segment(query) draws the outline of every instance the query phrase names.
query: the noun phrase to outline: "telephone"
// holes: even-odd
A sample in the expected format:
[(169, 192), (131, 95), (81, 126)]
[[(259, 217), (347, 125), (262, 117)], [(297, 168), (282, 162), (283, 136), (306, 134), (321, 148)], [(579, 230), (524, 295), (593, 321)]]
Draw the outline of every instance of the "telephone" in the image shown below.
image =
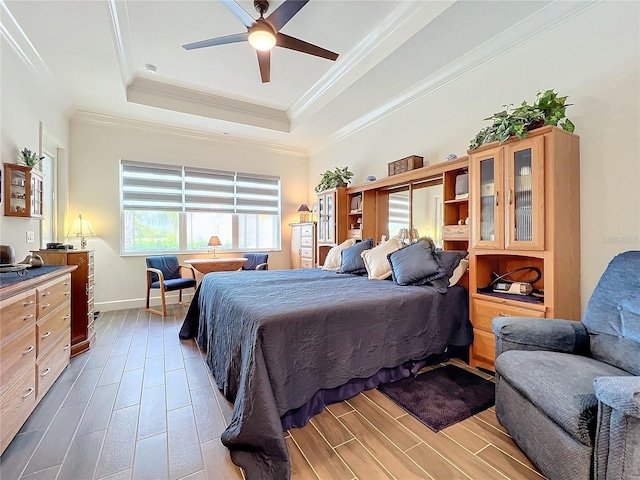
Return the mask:
[[(531, 295), (533, 292), (532, 284), (539, 280), (543, 276), (539, 268), (532, 266), (523, 266), (525, 267), (520, 267), (501, 275), (494, 272), (491, 274), (495, 277), (490, 284), (486, 287), (486, 290), (492, 289), (494, 292), (501, 293), (523, 295)], [(509, 280), (508, 277), (520, 271), (530, 271), (535, 273), (535, 277), (527, 280), (528, 281), (517, 281)]]

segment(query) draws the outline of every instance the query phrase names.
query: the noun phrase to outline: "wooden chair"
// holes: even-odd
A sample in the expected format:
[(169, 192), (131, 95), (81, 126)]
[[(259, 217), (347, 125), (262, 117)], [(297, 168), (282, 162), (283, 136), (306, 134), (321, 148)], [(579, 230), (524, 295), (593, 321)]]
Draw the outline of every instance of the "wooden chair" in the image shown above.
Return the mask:
[(268, 270), (268, 254), (260, 253), (247, 253), (243, 256), (249, 260), (242, 266), (241, 270)]
[[(175, 255), (164, 255), (162, 256), (154, 256), (145, 258), (147, 267), (146, 272), (147, 283), (146, 310), (153, 313), (164, 316), (167, 314), (165, 292), (179, 290), (179, 304), (187, 305), (190, 303), (182, 301), (182, 290), (186, 288), (196, 288), (196, 277), (194, 268), (191, 266), (181, 265)], [(150, 293), (151, 289), (159, 289), (161, 294), (162, 310), (157, 310), (150, 307)], [(182, 277), (182, 269), (190, 272), (192, 278), (186, 277)]]

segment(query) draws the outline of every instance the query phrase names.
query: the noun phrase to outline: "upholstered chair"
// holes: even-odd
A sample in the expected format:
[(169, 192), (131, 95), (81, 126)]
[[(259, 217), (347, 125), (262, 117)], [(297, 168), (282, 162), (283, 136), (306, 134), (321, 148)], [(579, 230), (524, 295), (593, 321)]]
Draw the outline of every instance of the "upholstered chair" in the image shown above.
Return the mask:
[(248, 259), (246, 263), (242, 266), (242, 270), (268, 270), (268, 254), (260, 253), (247, 253), (243, 256)]
[[(162, 256), (154, 256), (145, 258), (147, 267), (146, 272), (147, 283), (146, 310), (153, 313), (164, 316), (167, 314), (165, 292), (179, 290), (179, 304), (188, 305), (188, 302), (182, 302), (182, 290), (186, 288), (196, 288), (196, 282), (195, 270), (192, 266), (182, 265), (181, 266), (176, 256), (170, 255), (164, 255)], [(150, 307), (150, 295), (151, 289), (159, 289), (162, 303), (162, 310), (157, 310)], [(187, 277), (182, 276), (183, 271), (191, 275)]]
[(603, 274), (590, 299), (582, 322), (553, 319), (515, 318), (493, 318), (493, 330), (496, 335), (496, 412), (498, 419), (524, 452), (549, 480), (579, 480), (640, 479), (640, 251), (630, 251), (616, 256)]

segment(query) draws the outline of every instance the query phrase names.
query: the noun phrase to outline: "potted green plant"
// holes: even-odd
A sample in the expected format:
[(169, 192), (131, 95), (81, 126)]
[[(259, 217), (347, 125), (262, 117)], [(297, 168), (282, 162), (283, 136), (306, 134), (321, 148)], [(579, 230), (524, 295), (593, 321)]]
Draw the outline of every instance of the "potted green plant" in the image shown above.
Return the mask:
[(19, 163), (31, 167), (36, 167), (44, 158), (44, 156), (39, 157), (35, 151), (33, 152), (25, 147), (23, 150), (19, 151), (18, 156)]
[(496, 141), (502, 143), (514, 135), (522, 139), (526, 137), (529, 131), (548, 125), (559, 126), (568, 132), (573, 132), (575, 128), (574, 124), (567, 118), (565, 112), (566, 108), (572, 104), (566, 104), (567, 96), (561, 97), (551, 89), (544, 92), (538, 92), (535, 104), (529, 105), (525, 100), (518, 108), (513, 108), (512, 104), (504, 106), (503, 110), (484, 120), (493, 120), (492, 124), (480, 130), (471, 141), (469, 147), (470, 151), (482, 145)]
[(348, 167), (340, 168), (336, 167), (333, 171), (328, 170), (322, 174), (321, 181), (315, 188), (316, 193), (332, 188), (347, 186), (347, 185), (354, 174), (348, 170)]

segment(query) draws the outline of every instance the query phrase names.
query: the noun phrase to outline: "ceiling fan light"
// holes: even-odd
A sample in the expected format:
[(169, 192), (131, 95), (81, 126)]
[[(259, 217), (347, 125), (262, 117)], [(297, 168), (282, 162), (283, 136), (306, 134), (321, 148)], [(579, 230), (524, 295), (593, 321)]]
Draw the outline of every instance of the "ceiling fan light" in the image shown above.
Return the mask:
[(248, 40), (251, 46), (257, 50), (264, 51), (270, 50), (274, 47), (276, 43), (276, 39), (274, 35), (270, 32), (265, 30), (260, 30), (256, 29), (249, 34)]

